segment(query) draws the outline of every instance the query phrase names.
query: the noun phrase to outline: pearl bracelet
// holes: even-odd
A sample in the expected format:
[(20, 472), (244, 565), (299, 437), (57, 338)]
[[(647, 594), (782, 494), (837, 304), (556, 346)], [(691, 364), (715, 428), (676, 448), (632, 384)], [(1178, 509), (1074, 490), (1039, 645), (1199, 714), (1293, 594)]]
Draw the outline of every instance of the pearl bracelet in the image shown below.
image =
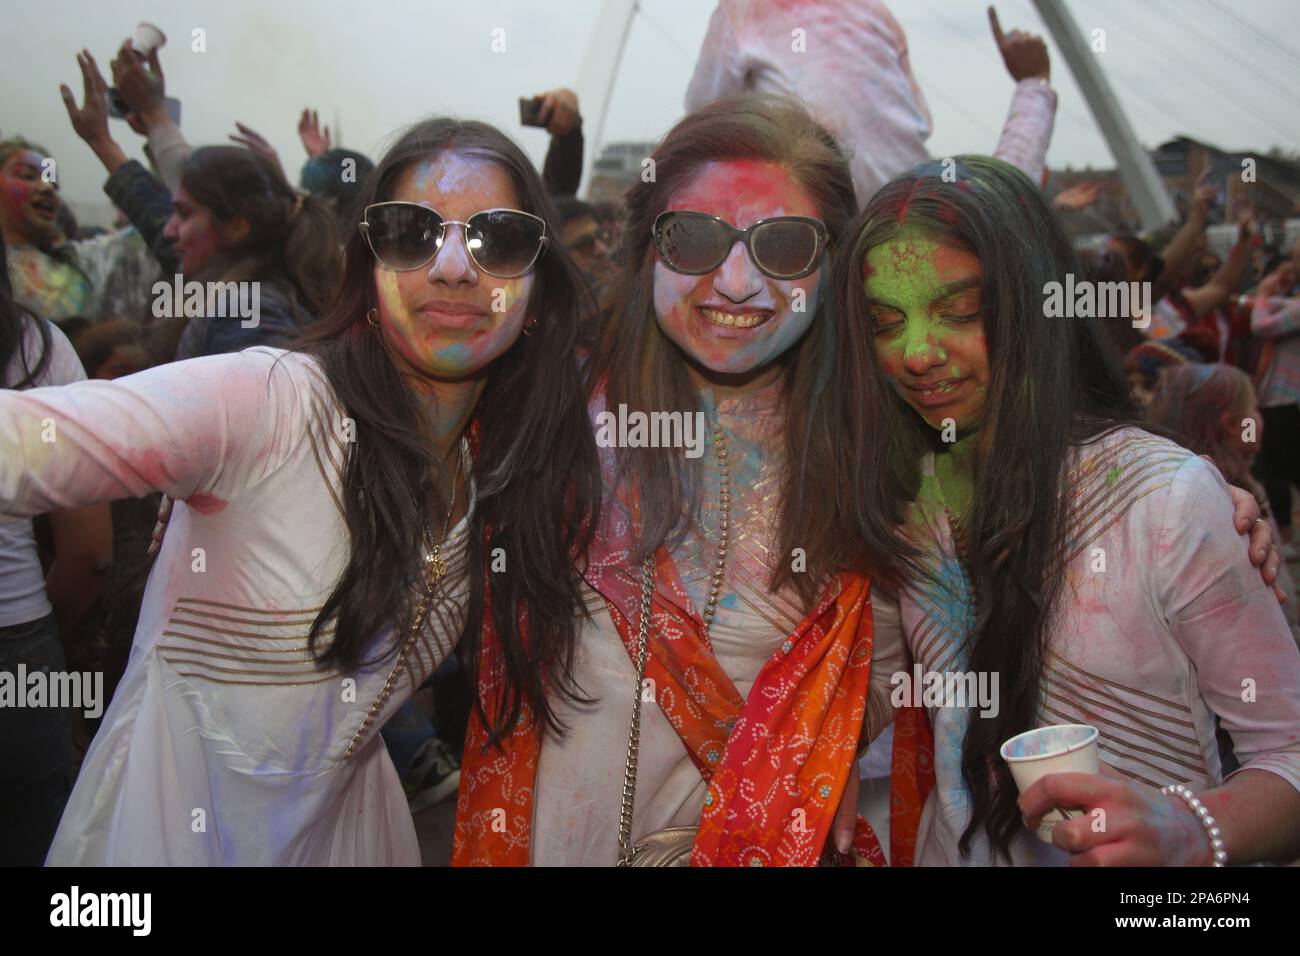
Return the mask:
[(1221, 831), (1208, 809), (1189, 788), (1181, 784), (1163, 786), (1160, 793), (1176, 795), (1184, 801), (1195, 814), (1207, 833), (1213, 853), (1213, 867), (1225, 867), (1227, 859), (1227, 853), (1221, 835)]

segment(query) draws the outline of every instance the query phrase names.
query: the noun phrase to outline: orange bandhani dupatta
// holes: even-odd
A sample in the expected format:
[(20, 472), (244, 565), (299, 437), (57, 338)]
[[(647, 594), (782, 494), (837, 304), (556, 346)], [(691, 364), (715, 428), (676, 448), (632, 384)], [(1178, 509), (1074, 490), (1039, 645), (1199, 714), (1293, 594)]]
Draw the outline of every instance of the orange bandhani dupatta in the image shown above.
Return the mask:
[(898, 708), (894, 722), (894, 737), (891, 763), (890, 860), (892, 866), (914, 866), (916, 845), (922, 809), (935, 782), (932, 727), (925, 706), (915, 705)]
[[(857, 773), (856, 750), (864, 714), (872, 651), (872, 627), (868, 578), (844, 573), (762, 669), (747, 698), (741, 696), (714, 657), (671, 558), (662, 548), (658, 556), (646, 677), (653, 682), (656, 699), (708, 786), (691, 858), (692, 866), (814, 865), (820, 857), (850, 773)], [(541, 739), (530, 717), (497, 748), (488, 748), (485, 728), (473, 713), (466, 741), (457, 811), (453, 865), (527, 865), (530, 861), (533, 792)], [(638, 623), (639, 578), (604, 540), (590, 557), (589, 578), (603, 596), (625, 646), (634, 654)], [(491, 714), (501, 692), (500, 649), (488, 623), (482, 647), (480, 692), (486, 711)], [(868, 823), (859, 816), (854, 845), (856, 862), (884, 866), (884, 854)]]

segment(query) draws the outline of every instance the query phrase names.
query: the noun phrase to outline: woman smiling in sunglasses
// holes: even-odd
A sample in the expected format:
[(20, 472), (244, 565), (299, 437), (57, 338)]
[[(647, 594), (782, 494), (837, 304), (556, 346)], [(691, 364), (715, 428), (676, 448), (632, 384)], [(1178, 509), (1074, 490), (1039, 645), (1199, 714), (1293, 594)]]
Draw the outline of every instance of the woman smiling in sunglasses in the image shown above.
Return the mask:
[[(618, 303), (593, 366), (593, 415), (625, 406), (635, 412), (701, 414), (709, 441), (698, 459), (679, 447), (621, 447), (604, 456), (606, 514), (586, 557), (587, 605), (593, 612), (574, 650), (574, 680), (592, 704), (553, 703), (567, 734), (536, 721), (503, 740), (504, 755), (486, 746), (489, 735), (475, 723), (464, 756), (455, 862), (471, 864), (612, 865), (640, 845), (634, 859), (724, 865), (813, 864), (822, 857), (836, 809), (852, 777), (872, 660), (867, 574), (894, 545), (891, 530), (881, 522), (873, 538), (851, 539), (839, 532), (843, 490), (863, 481), (856, 448), (870, 439), (848, 412), (856, 385), (845, 376), (840, 323), (821, 296), (829, 246), (842, 234), (855, 203), (849, 168), (831, 136), (795, 104), (748, 96), (718, 103), (680, 121), (655, 152), (656, 179), (630, 192)], [(853, 846), (860, 861), (883, 862), (876, 840), (863, 822)], [(486, 642), (483, 674), (493, 673), (494, 657), (519, 653), (507, 639)], [(849, 849), (855, 807), (849, 798), (843, 849)], [(496, 688), (483, 682), (485, 708), (490, 712)]]
[[(475, 634), (485, 616), (510, 637), (526, 615), (539, 645), (572, 631), (578, 590), (562, 513), (582, 518), (599, 495), (597, 464), (573, 353), (578, 279), (570, 263), (548, 246), (549, 199), (529, 160), (501, 133), (480, 123), (438, 120), (418, 124), (398, 140), (367, 183), (365, 221), (346, 246), (342, 290), (309, 339), (293, 352), (264, 348), (170, 365), (124, 379), (0, 395), (0, 442), (19, 451), (0, 462), (0, 507), (12, 514), (38, 513), (161, 490), (179, 501), (147, 590), (129, 668), (89, 752), (48, 858), (54, 864), (417, 864), (420, 858), (406, 800), (377, 730), (445, 657), (464, 629)], [(513, 705), (545, 709), (546, 659), (513, 678)], [(485, 612), (480, 568), (488, 552), (529, 573), (499, 574)]]

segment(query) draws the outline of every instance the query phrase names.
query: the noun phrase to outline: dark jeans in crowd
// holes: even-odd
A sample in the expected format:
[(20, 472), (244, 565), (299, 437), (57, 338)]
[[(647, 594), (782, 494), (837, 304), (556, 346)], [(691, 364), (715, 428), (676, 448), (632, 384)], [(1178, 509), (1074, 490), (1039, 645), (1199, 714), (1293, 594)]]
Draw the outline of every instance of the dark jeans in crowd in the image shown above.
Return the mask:
[(1257, 470), (1257, 476), (1265, 488), (1273, 515), (1280, 528), (1290, 528), (1292, 521), (1292, 501), (1291, 484), (1300, 487), (1300, 405), (1291, 404), (1262, 409), (1263, 431)]
[[(66, 708), (0, 706), (0, 866), (42, 866), (73, 783), (72, 711)], [(29, 674), (39, 669), (47, 672), (66, 671), (64, 652), (52, 614), (36, 621), (0, 628), (0, 672), (8, 672), (16, 683), (20, 662)]]

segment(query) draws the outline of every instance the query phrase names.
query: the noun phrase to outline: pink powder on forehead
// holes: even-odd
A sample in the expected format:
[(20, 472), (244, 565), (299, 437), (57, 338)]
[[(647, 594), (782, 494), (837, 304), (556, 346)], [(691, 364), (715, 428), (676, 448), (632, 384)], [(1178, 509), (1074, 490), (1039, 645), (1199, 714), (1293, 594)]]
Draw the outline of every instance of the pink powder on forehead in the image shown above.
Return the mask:
[(979, 275), (979, 261), (973, 254), (962, 248), (947, 244), (940, 244), (932, 251), (931, 260), (936, 275), (940, 282), (951, 282), (967, 277), (973, 269), (975, 274)]
[(923, 180), (917, 179), (913, 183), (911, 188), (901, 204), (898, 211), (897, 222), (901, 225), (905, 223), (911, 205), (923, 185)]
[(764, 160), (728, 160), (706, 163), (673, 197), (668, 208), (696, 210), (720, 216), (742, 229), (754, 220), (775, 215), (793, 215), (820, 216), (815, 203), (798, 181), (782, 165)]

